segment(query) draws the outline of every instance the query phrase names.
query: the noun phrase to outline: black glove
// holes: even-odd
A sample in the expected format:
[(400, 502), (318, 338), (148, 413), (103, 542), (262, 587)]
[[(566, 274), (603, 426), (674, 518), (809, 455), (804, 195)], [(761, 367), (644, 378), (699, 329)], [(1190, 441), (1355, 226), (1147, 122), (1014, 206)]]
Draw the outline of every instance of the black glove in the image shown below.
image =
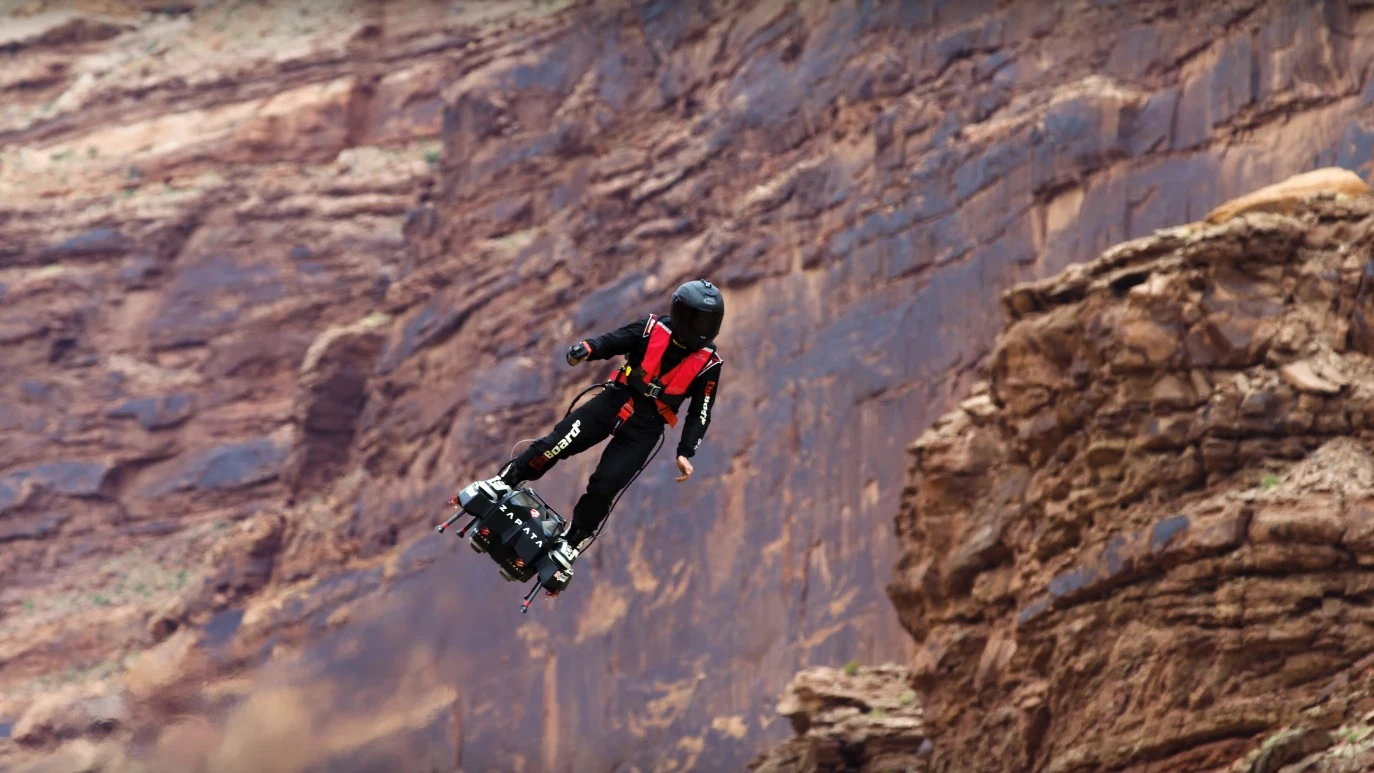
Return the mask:
[(568, 350), (566, 357), (567, 361), (570, 366), (574, 366), (590, 357), (591, 350), (585, 341), (572, 345)]

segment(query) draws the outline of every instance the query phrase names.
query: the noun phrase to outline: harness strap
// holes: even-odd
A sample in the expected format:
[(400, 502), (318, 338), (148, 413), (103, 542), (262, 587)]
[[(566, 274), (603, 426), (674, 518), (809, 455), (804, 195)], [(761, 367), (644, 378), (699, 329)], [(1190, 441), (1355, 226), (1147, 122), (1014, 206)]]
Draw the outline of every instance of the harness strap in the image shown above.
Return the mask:
[[(670, 427), (674, 427), (677, 422), (676, 413), (665, 403), (657, 398), (657, 392), (651, 394), (642, 386), (642, 382), (625, 379), (624, 374), (631, 369), (628, 365), (616, 372), (616, 376), (613, 380), (640, 394), (644, 394), (655, 398), (655, 405), (661, 415)], [(617, 428), (633, 414), (633, 397), (624, 404), (618, 416)]]
[[(633, 367), (627, 364), (613, 372), (612, 381), (627, 386), (637, 393), (653, 399), (660, 414), (670, 427), (675, 427), (677, 422), (676, 411), (662, 399), (662, 395), (676, 396), (685, 394), (696, 377), (719, 359), (715, 352), (709, 349), (700, 349), (691, 353), (669, 372), (660, 376), (662, 358), (671, 341), (671, 331), (659, 321), (656, 315), (650, 315), (644, 334), (649, 340), (640, 367)], [(629, 415), (623, 408), (618, 425), (628, 419)]]
[(620, 409), (617, 415), (617, 420), (612, 431), (613, 434), (634, 414), (634, 403), (633, 398), (629, 398)]

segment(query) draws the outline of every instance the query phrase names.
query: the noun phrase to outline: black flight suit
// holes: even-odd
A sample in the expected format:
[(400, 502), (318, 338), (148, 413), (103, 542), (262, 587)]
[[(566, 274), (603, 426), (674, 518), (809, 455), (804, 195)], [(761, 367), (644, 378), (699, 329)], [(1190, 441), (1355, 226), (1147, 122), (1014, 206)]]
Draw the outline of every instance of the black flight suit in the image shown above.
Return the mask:
[[(610, 436), (611, 440), (604, 451), (582, 497), (576, 503), (567, 540), (573, 547), (595, 532), (608, 513), (614, 499), (647, 460), (667, 425), (654, 400), (617, 383), (578, 407), (556, 425), (552, 432), (531, 444), (516, 459), (515, 478), (527, 481), (538, 480), (562, 458), (582, 453)], [(698, 374), (675, 410), (683, 427), (676, 454), (691, 459), (705, 434), (719, 390), (721, 364), (715, 361)], [(585, 340), (591, 351), (587, 361), (607, 360), (624, 354), (627, 363), (638, 368), (647, 350), (649, 323), (648, 316), (600, 336)], [(670, 341), (661, 359), (660, 379), (693, 351)], [(633, 398), (634, 412), (617, 430), (616, 425), (623, 405)], [(671, 317), (665, 316), (658, 319), (671, 330)], [(687, 413), (681, 409), (689, 399), (691, 408)], [(664, 400), (672, 405), (673, 397)]]

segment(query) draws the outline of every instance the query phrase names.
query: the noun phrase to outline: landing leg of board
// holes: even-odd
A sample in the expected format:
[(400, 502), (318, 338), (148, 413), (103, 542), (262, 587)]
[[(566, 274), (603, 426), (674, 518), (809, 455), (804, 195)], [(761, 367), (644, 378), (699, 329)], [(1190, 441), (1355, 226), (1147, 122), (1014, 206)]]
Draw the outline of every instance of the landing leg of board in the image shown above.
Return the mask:
[(542, 583), (536, 582), (531, 590), (525, 596), (521, 606), (521, 612), (526, 614), (534, 597), (535, 597), (542, 586)]
[[(441, 534), (465, 515), (471, 515), (465, 511), (458, 510), (442, 524), (435, 527), (437, 533)], [(457, 533), (460, 538), (464, 536), (467, 531), (477, 519), (475, 515), (472, 520)]]
[(463, 513), (459, 511), (446, 520), (445, 522), (435, 527), (436, 532), (441, 534), (445, 532), (446, 529), (462, 517)]
[(460, 538), (465, 538), (468, 532), (476, 523), (478, 519), (475, 515), (470, 522), (464, 525), (462, 529), (456, 534)]

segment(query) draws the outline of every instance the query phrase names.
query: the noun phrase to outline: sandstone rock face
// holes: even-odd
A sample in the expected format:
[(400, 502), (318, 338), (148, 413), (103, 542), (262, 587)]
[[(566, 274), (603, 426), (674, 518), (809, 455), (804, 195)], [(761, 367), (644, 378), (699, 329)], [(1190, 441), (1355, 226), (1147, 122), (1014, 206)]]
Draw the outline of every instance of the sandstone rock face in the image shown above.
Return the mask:
[(986, 381), (912, 445), (911, 491), (896, 522), (904, 550), (888, 589), (904, 623), (919, 643), (911, 681), (920, 690), (934, 743), (933, 769), (1082, 771), (1142, 766), (1181, 771), (1213, 769), (1240, 756), (1268, 732), (1296, 722), (1289, 744), (1274, 744), (1248, 764), (1269, 771), (1336, 743), (1325, 731), (1349, 719), (1332, 683), (1373, 652), (1363, 616), (1369, 503), (1374, 493), (1374, 453), (1370, 449), (1373, 358), (1351, 344), (1355, 314), (1367, 304), (1365, 259), (1356, 248), (1374, 235), (1374, 197), (1342, 198), (1328, 192), (1284, 214), (1251, 211), (1217, 225), (1195, 224), (1123, 244), (1059, 277), (1015, 287), (1004, 298), (1012, 319), (987, 360)]
[[(266, 667), (294, 657), (333, 680), (364, 679), (419, 645), (440, 647), (426, 678), (463, 694), (425, 717), (412, 740), (473, 768), (735, 769), (790, 730), (764, 707), (800, 666), (907, 659), (912, 645), (880, 587), (898, 553), (887, 524), (901, 502), (905, 443), (965, 392), (1000, 327), (998, 293), (1017, 282), (1055, 274), (1117, 242), (1200, 217), (1224, 200), (1318, 166), (1362, 170), (1374, 136), (1356, 117), (1367, 108), (1368, 7), (1340, 2), (1312, 6), (1242, 0), (1202, 6), (1001, 4), (639, 3), (634, 4), (360, 3), (308, 20), (290, 3), (224, 4), (116, 4), (81, 23), (47, 16), (0, 40), (16, 59), (0, 73), (0, 501), (0, 726), (25, 711), (43, 674), (120, 671), (125, 656), (196, 628), (226, 671)], [(576, 391), (605, 372), (565, 369), (559, 352), (566, 343), (659, 307), (675, 283), (704, 273), (725, 287), (732, 315), (721, 341), (731, 374), (693, 482), (678, 487), (662, 457), (634, 484), (579, 578), (580, 588), (520, 620), (491, 568), (428, 531), (457, 482), (488, 473), (517, 440), (545, 431)], [(1120, 366), (1172, 376), (1119, 399), (1194, 411), (1213, 370), (1242, 369), (1277, 350), (1272, 401), (1226, 407), (1257, 427), (1274, 415), (1311, 417), (1313, 433), (1339, 434), (1344, 420), (1323, 408), (1358, 381), (1311, 344), (1324, 321), (1274, 326), (1271, 291), (1238, 278), (1193, 304), (1201, 317), (1122, 320)], [(1055, 349), (1019, 354), (1028, 384), (972, 396), (967, 416), (994, 423), (1012, 399), (1024, 411), (1026, 452), (1049, 457), (1062, 425), (1047, 399), (1063, 378)], [(1151, 450), (1179, 481), (1224, 472), (1241, 457), (1306, 453), (1267, 435), (1192, 437), (1193, 419), (1161, 423)], [(999, 534), (962, 545), (950, 583), (989, 593), (985, 570), (1007, 560)], [(1307, 233), (1282, 207), (1240, 218), (1269, 217), (1254, 259), (1277, 264)], [(992, 432), (959, 439), (946, 460), (971, 482), (1002, 448)], [(554, 502), (572, 502), (594, 459), (569, 461), (539, 486)], [(1113, 435), (1083, 457), (1122, 471), (1136, 450)], [(1018, 315), (1063, 302), (1069, 287), (1015, 296)], [(1359, 303), (1349, 317), (1350, 351), (1374, 347)], [(215, 694), (173, 701), (182, 715), (217, 716)], [(1249, 238), (1241, 228), (1206, 243), (1214, 250)], [(1295, 297), (1321, 286), (1317, 276), (1292, 281)], [(1008, 510), (1017, 496), (1014, 476), (998, 496)], [(537, 745), (515, 729), (537, 724)], [(1074, 541), (1069, 525), (1045, 540)]]

